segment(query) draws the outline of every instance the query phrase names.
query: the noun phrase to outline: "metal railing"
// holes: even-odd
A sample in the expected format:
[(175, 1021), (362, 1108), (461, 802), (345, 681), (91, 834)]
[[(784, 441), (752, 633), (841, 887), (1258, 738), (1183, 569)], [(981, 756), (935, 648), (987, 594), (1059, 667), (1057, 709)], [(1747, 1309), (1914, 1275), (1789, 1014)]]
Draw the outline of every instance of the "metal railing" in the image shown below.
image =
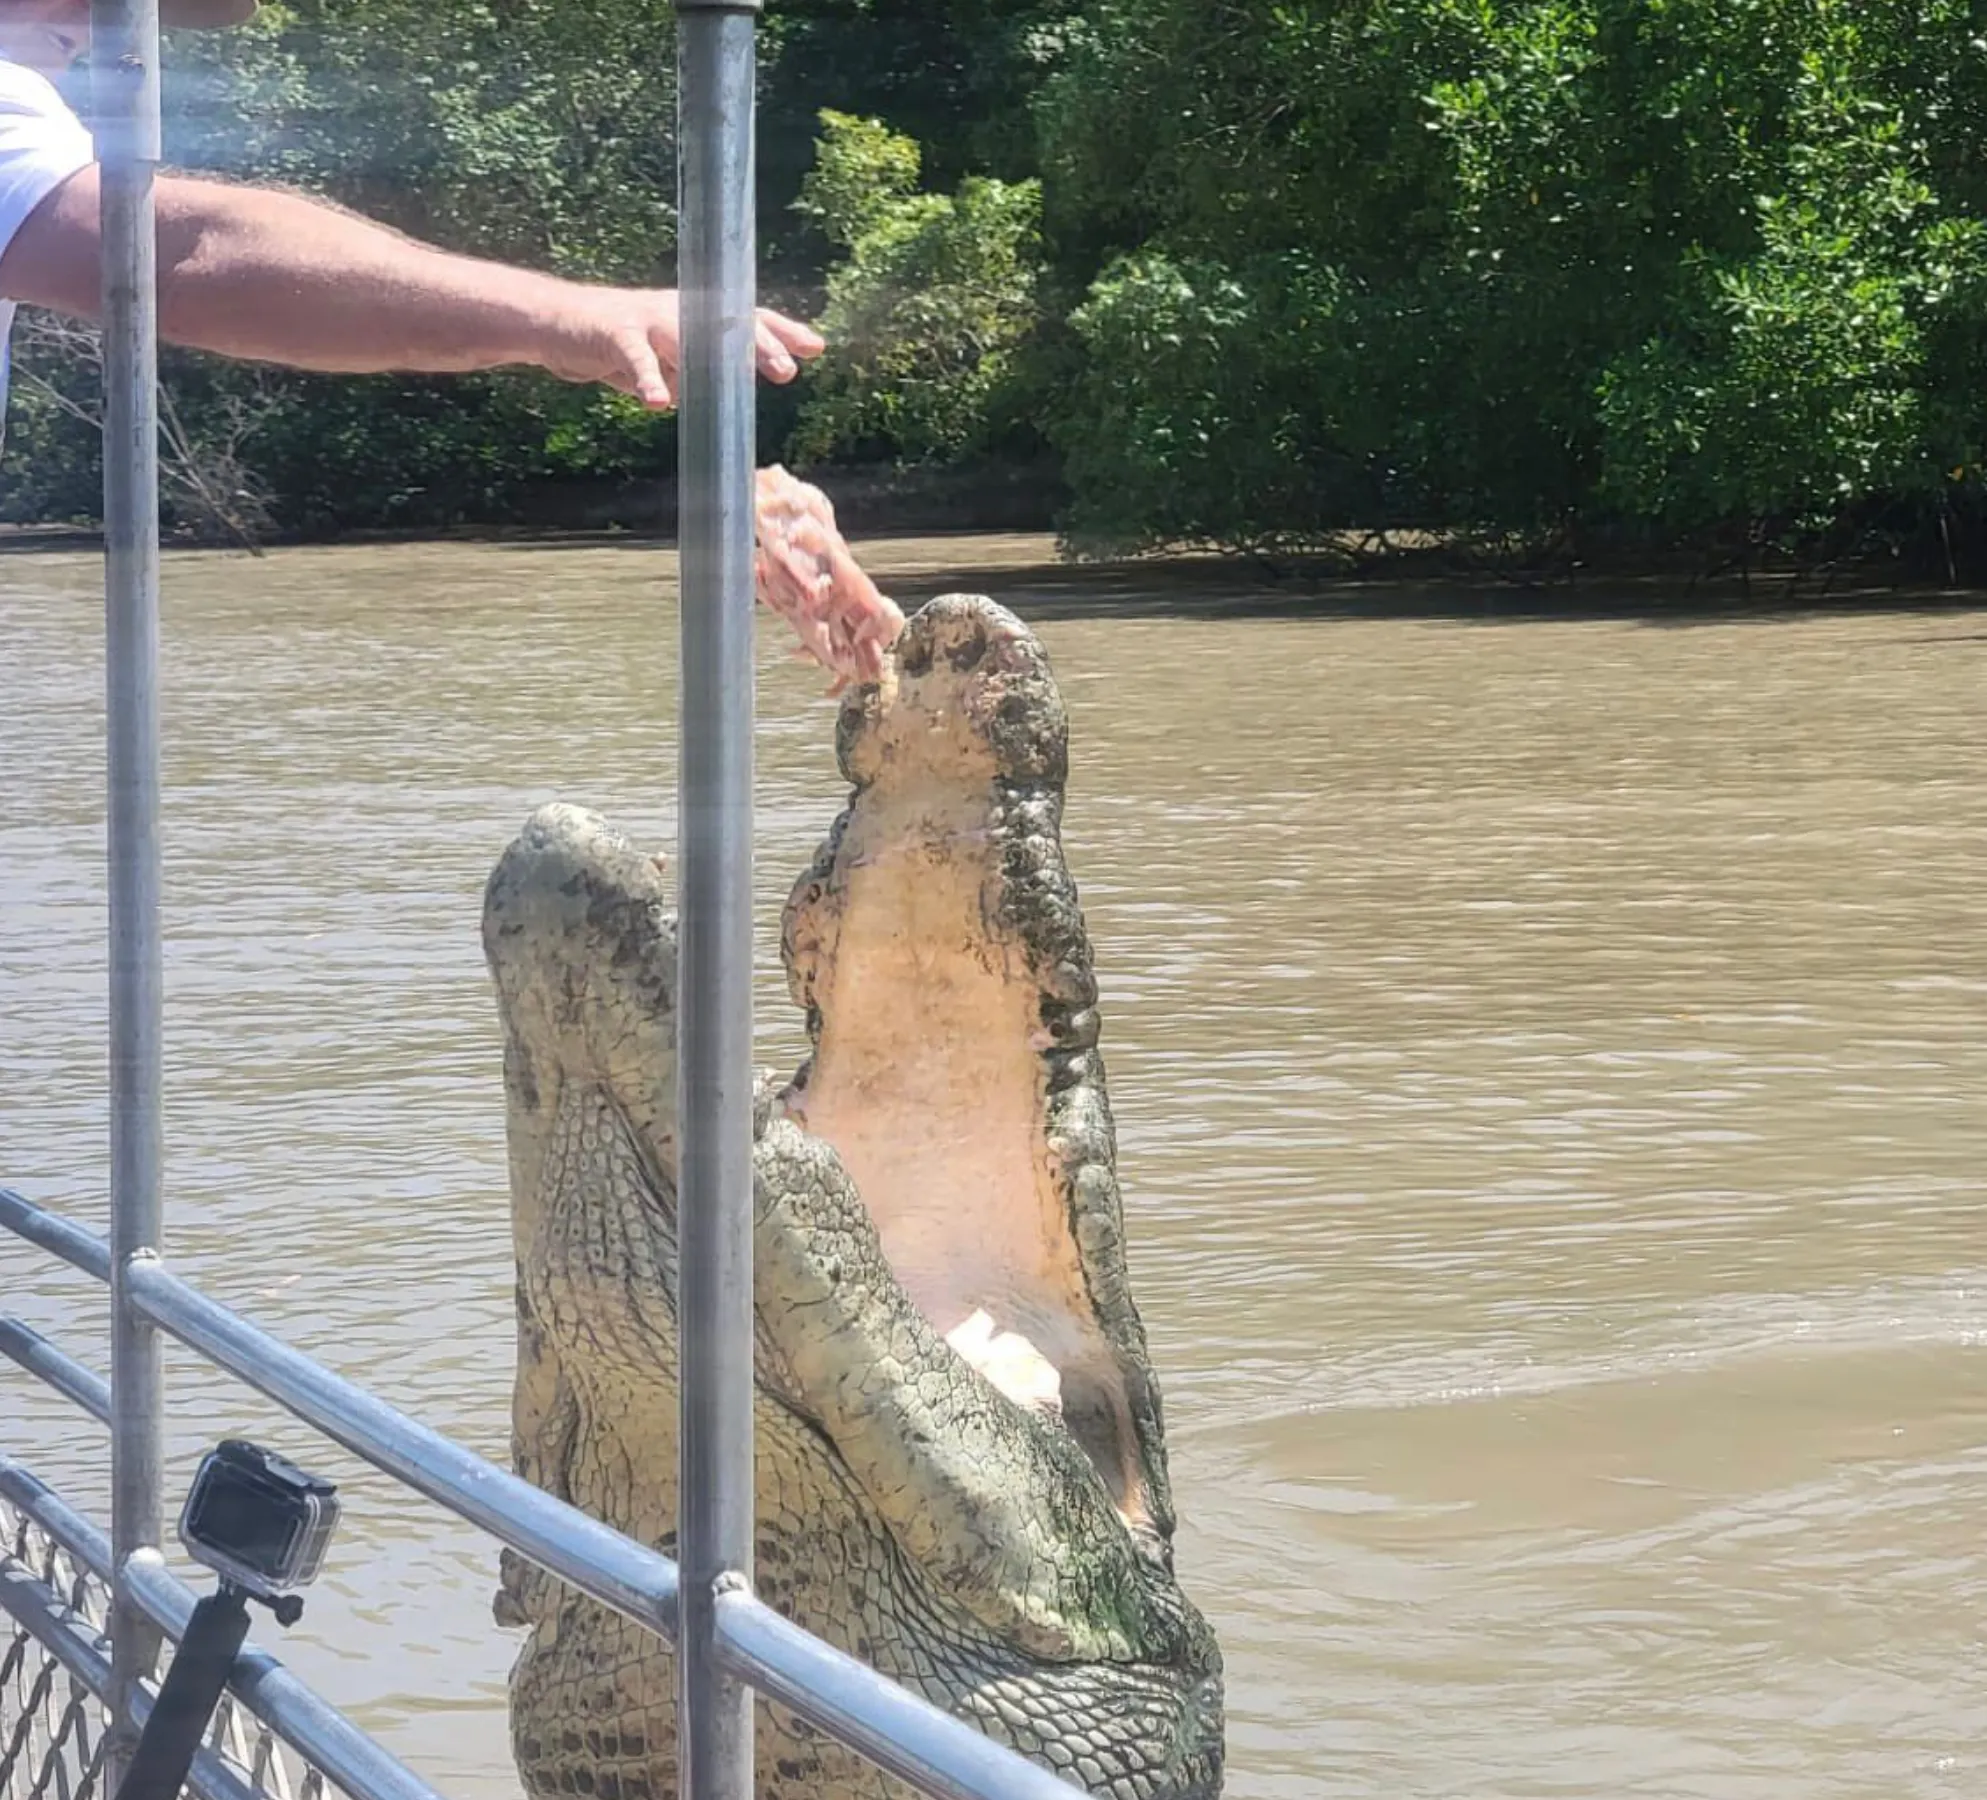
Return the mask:
[[(681, 1580), (677, 1564), (419, 1423), (243, 1319), (148, 1256), (126, 1271), (129, 1301), (149, 1327), (159, 1328), (360, 1457), (622, 1615), (678, 1645)], [(1068, 1800), (1077, 1790), (778, 1615), (729, 1576), (720, 1576), (712, 1612), (712, 1652), (728, 1677), (779, 1702), (922, 1791), (956, 1800)], [(414, 1800), (415, 1790), (374, 1779), (381, 1769), (397, 1770), (396, 1782), (417, 1780), (353, 1728), (340, 1724), (378, 1763), (361, 1760), (350, 1742), (328, 1746), (323, 1723), (338, 1716), (285, 1673), (272, 1698), (266, 1687), (275, 1661), (253, 1649), (237, 1665), (237, 1691), (253, 1711), (356, 1800)], [(0, 1354), (36, 1374), (106, 1424), (115, 1421), (109, 1386), (16, 1318), (0, 1318)], [(104, 1280), (111, 1262), (105, 1240), (10, 1190), (0, 1189), (0, 1228)], [(194, 1597), (166, 1571), (154, 1545), (123, 1560), (116, 1592), (146, 1624), (176, 1638)], [(107, 1576), (112, 1564), (108, 1546), (19, 1462), (0, 1455), (0, 1497), (18, 1506), (30, 1491), (47, 1499), (35, 1516), (59, 1543)], [(243, 1676), (258, 1672), (262, 1686), (243, 1691)], [(141, 1690), (136, 1723), (142, 1724), (150, 1699)], [(13, 1610), (0, 1583), (0, 1611)]]
[[(163, 1565), (163, 1330), (362, 1458), (677, 1647), (680, 1792), (684, 1800), (751, 1800), (754, 1693), (773, 1699), (902, 1780), (947, 1800), (1070, 1800), (1076, 1789), (780, 1616), (753, 1595), (751, 1128), (755, 20), (761, 0), (679, 0), (680, 139), (682, 740), (679, 762), (681, 1567), (418, 1423), (202, 1294), (162, 1262), (162, 995), (156, 343), (152, 178), (159, 158), (158, 0), (93, 0), (104, 255), (106, 616), (110, 997), (111, 1227), (108, 1241), (1, 1188), (0, 1227), (110, 1285), (112, 1325), (108, 1384), (17, 1319), (0, 1319), (0, 1352), (111, 1428), (111, 1531), (104, 1535), (16, 1459), (0, 1454), (0, 1508), (18, 1531), (0, 1546), (0, 1608), (45, 1655), (19, 1723), (22, 1746), (46, 1712), (54, 1721), (23, 1800), (113, 1794), (149, 1709), (161, 1643), (183, 1634), (196, 1598)], [(425, 1783), (252, 1644), (235, 1661), (230, 1693), (264, 1733), (252, 1753), (213, 1740), (196, 1758), (188, 1784), (204, 1800), (256, 1800), (264, 1750), (278, 1739), (304, 1758), (307, 1797), (328, 1782), (359, 1800), (438, 1800)], [(0, 1712), (0, 1790), (14, 1794), (6, 1716)], [(61, 1752), (72, 1738), (85, 1767), (79, 1783), (62, 1773)], [(90, 1737), (85, 1699), (107, 1710), (107, 1735)], [(101, 1619), (81, 1599), (91, 1583), (106, 1596)]]

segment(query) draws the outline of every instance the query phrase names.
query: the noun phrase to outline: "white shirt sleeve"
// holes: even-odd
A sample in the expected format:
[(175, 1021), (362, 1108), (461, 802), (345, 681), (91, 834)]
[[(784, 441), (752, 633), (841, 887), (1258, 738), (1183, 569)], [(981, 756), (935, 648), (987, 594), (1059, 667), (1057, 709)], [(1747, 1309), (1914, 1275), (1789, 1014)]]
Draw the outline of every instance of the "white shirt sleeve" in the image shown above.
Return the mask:
[(0, 58), (0, 254), (4, 254), (23, 222), (55, 188), (95, 160), (92, 137), (44, 76), (22, 65)]

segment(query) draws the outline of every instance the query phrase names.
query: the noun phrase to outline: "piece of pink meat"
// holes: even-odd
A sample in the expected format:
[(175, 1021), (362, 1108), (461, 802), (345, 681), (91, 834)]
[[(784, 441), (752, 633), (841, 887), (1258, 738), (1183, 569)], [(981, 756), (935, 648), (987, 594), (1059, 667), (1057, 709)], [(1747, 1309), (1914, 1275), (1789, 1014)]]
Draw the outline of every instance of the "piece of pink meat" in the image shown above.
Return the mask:
[(836, 526), (832, 504), (819, 489), (800, 481), (780, 465), (756, 472), (757, 543), (756, 568), (758, 598), (792, 624), (799, 638), (800, 653), (812, 656), (836, 677), (830, 693), (838, 693), (851, 683), (879, 679), (887, 652), (904, 626), (903, 614), (858, 565)]

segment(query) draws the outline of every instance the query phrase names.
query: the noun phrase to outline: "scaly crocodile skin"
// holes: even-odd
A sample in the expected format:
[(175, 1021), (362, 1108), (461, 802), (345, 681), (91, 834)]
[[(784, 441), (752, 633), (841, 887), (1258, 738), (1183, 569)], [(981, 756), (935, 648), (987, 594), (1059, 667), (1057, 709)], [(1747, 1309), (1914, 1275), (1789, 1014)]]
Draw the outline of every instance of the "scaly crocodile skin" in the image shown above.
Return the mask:
[[(946, 596), (912, 618), (882, 679), (845, 699), (837, 745), (855, 793), (788, 903), (784, 951), (816, 1050), (784, 1094), (761, 1084), (755, 1158), (757, 1590), (817, 1634), (1093, 1793), (1119, 1800), (1200, 1800), (1220, 1792), (1222, 1669), (1212, 1633), (1176, 1584), (1160, 1402), (1128, 1284), (1089, 946), (1059, 838), (1067, 726), (1041, 647), (1011, 615), (980, 597)], [(537, 812), (500, 860), (486, 891), (484, 938), (504, 1026), (518, 1321), (513, 1449), (520, 1474), (645, 1542), (671, 1549), (677, 1493), (674, 925), (662, 866), (579, 808), (554, 804)], [(669, 1800), (676, 1787), (673, 1662), (657, 1640), (509, 1556), (496, 1615), (530, 1631), (511, 1682), (513, 1748), (528, 1795)], [(908, 1792), (776, 1705), (760, 1705), (756, 1767), (762, 1800), (863, 1800)], [(943, 1336), (971, 1306), (1027, 1340), (1061, 1372), (1061, 1410), (1015, 1401)], [(866, 1208), (850, 1169), (869, 1168), (882, 1211)]]

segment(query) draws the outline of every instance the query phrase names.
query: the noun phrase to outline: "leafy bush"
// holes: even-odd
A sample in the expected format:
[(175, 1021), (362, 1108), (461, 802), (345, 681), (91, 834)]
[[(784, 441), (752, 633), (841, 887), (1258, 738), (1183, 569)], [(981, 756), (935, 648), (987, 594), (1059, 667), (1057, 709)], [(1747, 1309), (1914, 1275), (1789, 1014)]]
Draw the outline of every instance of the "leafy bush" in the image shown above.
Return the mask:
[(1040, 202), (1039, 184), (970, 176), (952, 196), (917, 191), (921, 157), (916, 144), (879, 124), (830, 111), (798, 205), (847, 256), (829, 272), (822, 329), (830, 344), (791, 443), (795, 458), (814, 462), (841, 452), (917, 460), (954, 460), (987, 446), (1005, 424), (1001, 409), (1014, 380), (1016, 353), (1038, 320), (1035, 288)]
[(1966, 366), (1967, 390), (1950, 392), (1950, 327), (1979, 329), (1987, 240), (1980, 220), (1950, 216), (1910, 155), (1899, 113), (1866, 100), (1853, 54), (1832, 63), (1813, 56), (1793, 87), (1785, 188), (1755, 197), (1756, 243), (1743, 254), (1694, 249), (1679, 261), (1676, 297), (1664, 329), (1604, 369), (1599, 385), (1603, 491), (1633, 510), (1673, 524), (1698, 519), (1779, 519), (1813, 532), (1876, 500), (1938, 500), (1955, 470), (1979, 464), (1978, 360)]

